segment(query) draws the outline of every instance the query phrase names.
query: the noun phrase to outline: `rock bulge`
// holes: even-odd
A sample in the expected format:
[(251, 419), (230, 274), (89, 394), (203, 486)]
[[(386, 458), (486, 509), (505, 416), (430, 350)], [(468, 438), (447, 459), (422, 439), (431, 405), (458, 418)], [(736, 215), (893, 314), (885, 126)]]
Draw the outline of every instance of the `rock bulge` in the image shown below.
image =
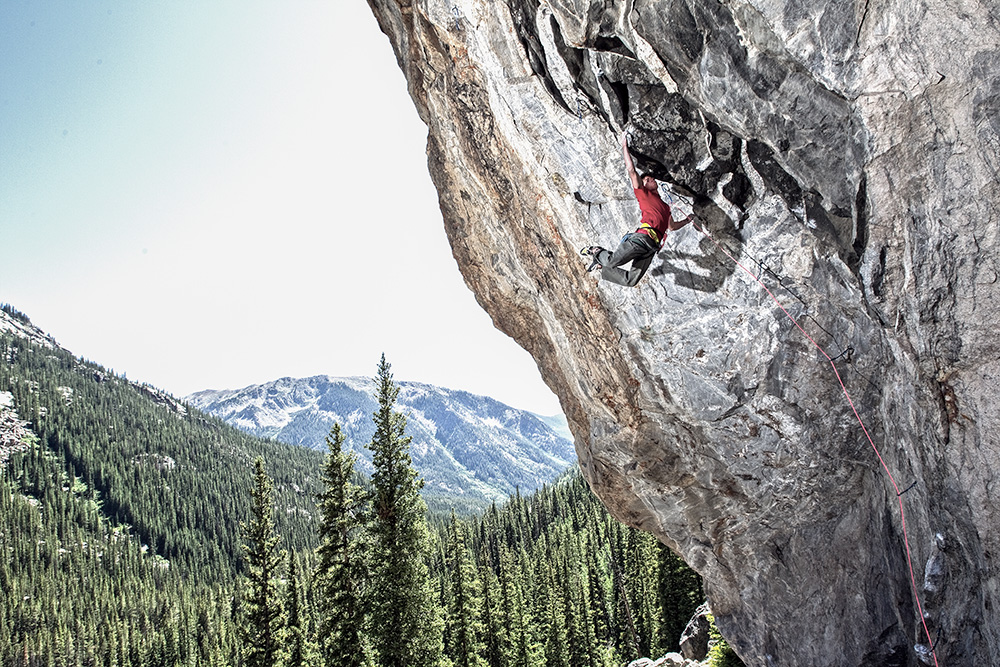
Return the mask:
[[(748, 665), (1000, 664), (997, 486), (1000, 368), (1000, 263), (997, 234), (1000, 170), (1000, 38), (996, 6), (984, 2), (832, 1), (558, 0), (369, 0), (408, 80), (411, 95), (428, 129), (428, 159), (449, 239), (464, 279), (497, 325), (532, 353), (570, 420), (582, 468), (593, 489), (618, 518), (656, 534), (704, 576), (717, 623)], [(577, 252), (585, 244), (611, 245), (637, 224), (638, 210), (624, 173), (617, 136), (627, 127), (639, 168), (652, 171), (683, 213), (693, 209), (707, 235), (690, 226), (672, 235), (640, 285), (633, 290), (595, 281)], [(908, 563), (896, 490), (886, 470), (903, 493), (910, 557)], [(844, 393), (845, 387), (878, 451), (874, 451)]]

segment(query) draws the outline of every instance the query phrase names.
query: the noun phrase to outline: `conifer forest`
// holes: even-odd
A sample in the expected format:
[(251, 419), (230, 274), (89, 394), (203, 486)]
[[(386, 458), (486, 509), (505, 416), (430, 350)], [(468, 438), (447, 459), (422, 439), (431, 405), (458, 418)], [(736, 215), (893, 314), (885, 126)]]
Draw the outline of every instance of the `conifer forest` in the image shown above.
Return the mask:
[(16, 667), (319, 666), (565, 667), (623, 665), (636, 658), (676, 651), (683, 628), (704, 598), (699, 577), (660, 542), (611, 518), (575, 469), (531, 495), (518, 494), (478, 515), (429, 514), (420, 494), (422, 482), (410, 459), (405, 416), (395, 410), (396, 387), (384, 356), (372, 384), (379, 406), (371, 448), (375, 471), (369, 478), (355, 471), (355, 456), (336, 425), (327, 437), (325, 453), (254, 438), (156, 391), (60, 349), (0, 333), (0, 417), (6, 425), (0, 449), (0, 664)]

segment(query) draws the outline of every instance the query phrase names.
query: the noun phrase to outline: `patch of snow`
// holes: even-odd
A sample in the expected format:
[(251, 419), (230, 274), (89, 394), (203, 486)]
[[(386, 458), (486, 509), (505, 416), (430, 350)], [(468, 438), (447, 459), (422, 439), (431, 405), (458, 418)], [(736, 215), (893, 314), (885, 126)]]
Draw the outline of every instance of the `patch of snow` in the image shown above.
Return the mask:
[(488, 417), (481, 420), (482, 425), (486, 427), (491, 429), (495, 429), (499, 430), (504, 428), (503, 422), (495, 417)]

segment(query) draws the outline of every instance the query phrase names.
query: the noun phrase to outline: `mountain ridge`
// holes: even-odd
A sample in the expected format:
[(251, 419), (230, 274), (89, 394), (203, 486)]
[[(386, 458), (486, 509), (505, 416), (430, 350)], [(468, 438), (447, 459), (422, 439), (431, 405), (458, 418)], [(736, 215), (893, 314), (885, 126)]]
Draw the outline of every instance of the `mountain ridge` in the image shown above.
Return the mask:
[[(512, 407), (489, 397), (419, 382), (399, 381), (397, 409), (407, 417), (407, 434), (412, 438), (411, 451), (415, 466), (424, 478), (426, 497), (456, 496), (478, 506), (505, 499), (516, 490), (530, 491), (553, 479), (575, 461), (575, 452), (562, 417), (545, 417)], [(183, 397), (190, 405), (221, 418), (248, 433), (314, 449), (323, 449), (325, 438), (336, 421), (342, 427), (348, 446), (359, 455), (359, 469), (370, 473), (371, 457), (365, 446), (375, 429), (370, 418), (376, 408), (370, 378), (317, 375), (304, 378), (286, 377), (233, 390), (205, 390)]]

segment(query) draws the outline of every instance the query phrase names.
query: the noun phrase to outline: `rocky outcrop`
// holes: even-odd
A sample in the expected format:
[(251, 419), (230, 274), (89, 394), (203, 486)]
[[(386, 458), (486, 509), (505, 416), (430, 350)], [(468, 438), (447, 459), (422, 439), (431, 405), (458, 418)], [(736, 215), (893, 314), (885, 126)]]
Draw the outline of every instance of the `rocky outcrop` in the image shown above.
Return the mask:
[(711, 632), (711, 610), (706, 602), (698, 608), (687, 625), (679, 640), (680, 647), (682, 656), (686, 659), (696, 661), (704, 660), (708, 655)]
[(660, 658), (655, 660), (647, 658), (641, 658), (632, 662), (628, 663), (628, 667), (703, 667), (703, 663), (686, 659), (678, 653), (670, 653)]
[(0, 391), (0, 464), (5, 463), (13, 453), (27, 449), (33, 435), (28, 422), (20, 419), (18, 414), (14, 407), (12, 393), (5, 391)]
[[(369, 0), (392, 44), (418, 110), (428, 127), (428, 159), (449, 239), (465, 280), (498, 326), (531, 352), (571, 422), (582, 467), (593, 489), (618, 518), (656, 534), (703, 575), (718, 627), (749, 665), (823, 665), (1000, 664), (997, 484), (1000, 369), (998, 223), (1000, 160), (1000, 41), (996, 4), (969, 1), (633, 0)], [(683, 210), (690, 203), (711, 238), (690, 227), (672, 235), (644, 280), (633, 290), (595, 281), (576, 251), (591, 242), (612, 246), (637, 220), (637, 208), (624, 176), (617, 137), (627, 126), (639, 165), (667, 184)], [(872, 449), (837, 378), (839, 374), (879, 453)], [(803, 328), (794, 327), (751, 274), (759, 278)], [(908, 551), (895, 486), (903, 492)]]

